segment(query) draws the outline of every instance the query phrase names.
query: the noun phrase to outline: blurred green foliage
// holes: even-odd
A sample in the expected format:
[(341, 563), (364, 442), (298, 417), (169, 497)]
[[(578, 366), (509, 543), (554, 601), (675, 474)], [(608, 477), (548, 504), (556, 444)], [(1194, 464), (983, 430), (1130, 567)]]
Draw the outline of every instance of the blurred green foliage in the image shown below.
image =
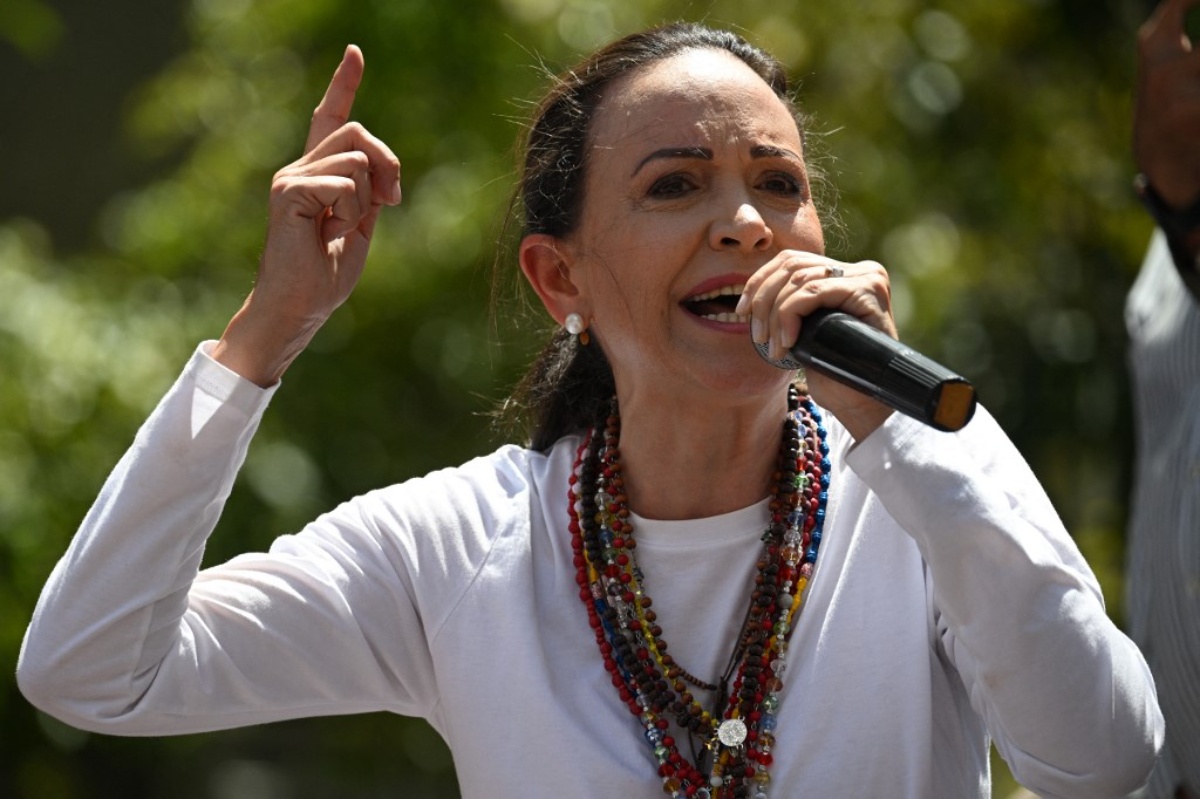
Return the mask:
[[(299, 154), (309, 116), (347, 41), (363, 46), (368, 67), (354, 115), (394, 148), (404, 163), (405, 206), (384, 216), (362, 286), (287, 375), (208, 553), (210, 562), (268, 542), (351, 494), (465, 459), (497, 443), (485, 415), (516, 378), (546, 320), (514, 301), (489, 316), (490, 271), (514, 173), (512, 144), (546, 77), (595, 45), (636, 28), (679, 17), (732, 27), (784, 58), (801, 85), (801, 103), (815, 115), (813, 143), (837, 192), (826, 192), (832, 255), (881, 260), (891, 271), (901, 332), (911, 344), (969, 376), (1031, 462), (1102, 580), (1110, 609), (1119, 620), (1123, 529), (1132, 454), (1121, 306), (1151, 229), (1130, 191), (1129, 135), (1134, 33), (1147, 4), (1133, 0), (711, 0), (458, 0), (198, 0), (177, 4), (14, 1), (0, 6), (0, 49), (29, 74), (54, 77), (55, 117), (28, 96), (0, 126), (0, 141), (25, 143), (5, 152), (6, 201), (0, 222), (0, 660), (12, 666), (37, 593), (107, 473), (198, 340), (217, 336), (250, 287), (263, 232), (270, 174)], [(167, 740), (113, 740), (70, 730), (33, 712), (9, 681), (0, 695), (0, 796), (75, 797), (105, 795), (194, 797), (454, 796), (450, 756), (423, 724), (384, 716), (318, 720)], [(84, 125), (69, 113), (98, 91), (72, 91), (79, 81), (119, 75), (119, 102)], [(104, 8), (94, 25), (79, 14)]]

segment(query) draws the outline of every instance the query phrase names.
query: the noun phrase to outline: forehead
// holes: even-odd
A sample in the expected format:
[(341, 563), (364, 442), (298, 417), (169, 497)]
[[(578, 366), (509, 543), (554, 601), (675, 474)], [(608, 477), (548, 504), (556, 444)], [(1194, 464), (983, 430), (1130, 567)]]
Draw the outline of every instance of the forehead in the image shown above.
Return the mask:
[(594, 117), (591, 138), (597, 156), (606, 151), (614, 155), (662, 145), (704, 145), (717, 146), (744, 143), (783, 145), (800, 153), (800, 134), (790, 110), (752, 69), (732, 54), (714, 49), (694, 49), (651, 64), (613, 83)]

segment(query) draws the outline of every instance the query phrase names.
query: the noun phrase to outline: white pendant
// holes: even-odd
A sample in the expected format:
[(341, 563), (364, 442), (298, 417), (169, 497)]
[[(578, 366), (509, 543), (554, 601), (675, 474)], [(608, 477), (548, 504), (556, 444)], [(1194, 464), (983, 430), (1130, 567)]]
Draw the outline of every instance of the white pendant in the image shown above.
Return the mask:
[(719, 726), (717, 732), (718, 739), (724, 746), (732, 748), (741, 746), (747, 738), (747, 730), (746, 726), (742, 720), (738, 718), (724, 720)]

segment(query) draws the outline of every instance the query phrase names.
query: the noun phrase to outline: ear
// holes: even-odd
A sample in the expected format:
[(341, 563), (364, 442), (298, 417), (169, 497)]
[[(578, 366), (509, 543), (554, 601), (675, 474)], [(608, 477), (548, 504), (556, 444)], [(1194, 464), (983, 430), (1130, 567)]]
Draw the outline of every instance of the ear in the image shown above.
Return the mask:
[(585, 308), (581, 307), (581, 291), (574, 279), (569, 256), (558, 239), (548, 234), (530, 234), (520, 242), (519, 261), (523, 273), (549, 313), (559, 324), (563, 323), (567, 315), (572, 312), (582, 313), (586, 317)]

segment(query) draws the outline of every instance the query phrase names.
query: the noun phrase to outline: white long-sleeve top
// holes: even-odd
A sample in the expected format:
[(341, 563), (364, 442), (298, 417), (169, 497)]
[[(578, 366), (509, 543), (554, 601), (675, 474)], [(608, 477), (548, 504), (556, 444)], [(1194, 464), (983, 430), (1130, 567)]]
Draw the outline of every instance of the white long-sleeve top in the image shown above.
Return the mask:
[[(152, 415), (114, 471), (45, 588), (23, 643), (17, 678), (29, 701), (72, 726), (132, 736), (187, 733), (307, 716), (384, 710), (427, 718), (449, 743), (464, 797), (662, 797), (650, 747), (607, 676), (577, 590), (568, 530), (567, 481), (577, 440), (566, 438), (544, 454), (508, 445), (480, 459), (357, 497), (261, 552), (198, 572), (202, 552), (271, 394), (225, 371), (200, 350)], [(1151, 767), (1164, 732), (1151, 678), (1139, 651), (1107, 618), (1096, 581), (1025, 463), (985, 410), (959, 434), (939, 433), (898, 414), (857, 445), (835, 419), (826, 417), (833, 468), (820, 562), (792, 637), (774, 750), (771, 796), (988, 797), (989, 734), (1020, 781), (1044, 797), (1117, 797), (1141, 784)], [(761, 503), (720, 517), (690, 521), (635, 520), (639, 562), (672, 655), (693, 674), (714, 678), (727, 658), (748, 601), (767, 510)]]

